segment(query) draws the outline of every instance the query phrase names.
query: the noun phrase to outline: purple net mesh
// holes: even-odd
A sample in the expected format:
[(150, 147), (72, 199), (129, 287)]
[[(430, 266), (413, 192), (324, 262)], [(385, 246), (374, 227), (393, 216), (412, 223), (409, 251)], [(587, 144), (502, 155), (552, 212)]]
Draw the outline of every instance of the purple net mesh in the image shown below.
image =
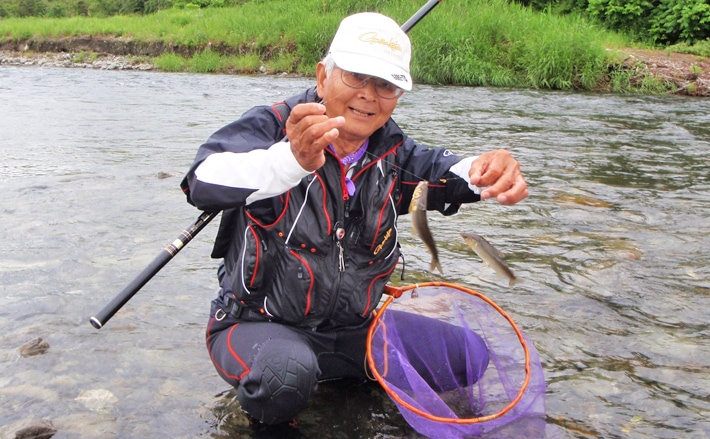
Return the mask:
[[(374, 374), (393, 400), (406, 421), (419, 433), (432, 438), (467, 438), (471, 437), (540, 438), (545, 437), (545, 379), (538, 355), (532, 343), (523, 336), (529, 357), (529, 372), (526, 372), (526, 358), (524, 346), (514, 327), (499, 310), (482, 298), (468, 293), (464, 287), (435, 285), (415, 288), (410, 299), (403, 296), (380, 310), (379, 318), (371, 329), (368, 356)], [(411, 317), (413, 313), (429, 317), (425, 324)]]

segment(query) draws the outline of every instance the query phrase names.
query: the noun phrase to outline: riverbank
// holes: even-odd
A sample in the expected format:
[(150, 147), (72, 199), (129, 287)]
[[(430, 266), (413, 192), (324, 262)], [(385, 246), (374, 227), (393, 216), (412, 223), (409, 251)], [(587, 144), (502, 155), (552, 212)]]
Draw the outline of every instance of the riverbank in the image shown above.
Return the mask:
[(139, 70), (144, 71), (155, 70), (156, 68), (150, 61), (137, 58), (110, 54), (87, 55), (83, 53), (66, 53), (68, 52), (55, 53), (21, 52), (0, 50), (0, 65), (30, 66), (49, 67), (78, 68), (88, 68), (104, 70)]
[[(134, 16), (0, 19), (0, 48), (3, 64), (45, 65), (107, 69), (156, 70), (171, 72), (238, 74), (282, 74), (310, 76), (324, 53), (342, 17), (354, 11), (347, 1), (326, 5), (316, 0), (304, 0), (300, 2), (250, 2), (232, 8), (170, 9), (147, 15)], [(503, 0), (470, 0), (461, 4), (445, 2), (418, 24), (411, 36), (413, 46), (412, 75), (418, 84), (431, 84), (649, 94), (675, 94), (710, 97), (710, 62), (705, 51), (699, 56), (661, 51), (626, 49), (633, 44), (628, 37), (604, 30), (577, 17), (538, 13)], [(382, 6), (382, 12), (403, 23), (415, 10), (411, 0), (393, 0)]]
[(622, 67), (636, 72), (631, 76), (641, 81), (645, 77), (652, 77), (659, 81), (672, 84), (676, 94), (700, 97), (710, 97), (710, 58), (695, 55), (669, 52), (662, 50), (635, 49), (627, 48), (618, 50), (623, 58)]
[[(238, 74), (260, 73), (312, 75), (343, 17), (363, 8), (376, 8), (359, 2), (305, 0), (297, 2), (248, 2), (229, 8), (179, 9), (173, 8), (141, 16), (45, 18), (12, 18), (0, 20), (0, 50), (19, 52), (27, 59), (26, 52), (49, 53), (65, 52), (75, 54), (78, 59), (99, 58), (104, 54), (134, 57), (148, 61), (162, 71), (175, 72)], [(602, 29), (580, 18), (539, 13), (504, 0), (469, 0), (460, 2), (444, 2), (418, 24), (410, 36), (414, 48), (411, 72), (417, 83), (536, 89), (654, 93), (668, 93), (667, 85), (648, 76), (633, 78), (638, 69), (624, 67), (604, 49), (629, 46), (628, 38)], [(421, 5), (414, 0), (377, 1), (377, 10), (403, 24)]]
[[(85, 35), (72, 37), (41, 39), (10, 39), (0, 44), (0, 65), (14, 65), (83, 68), (107, 70), (155, 70), (180, 71), (180, 66), (175, 69), (162, 68), (161, 57), (168, 56), (184, 61), (207, 51), (226, 56), (247, 52), (249, 48), (231, 46), (219, 43), (196, 46), (188, 46), (157, 41), (140, 41), (129, 38), (106, 35), (102, 36)], [(677, 53), (664, 50), (655, 50), (625, 48), (621, 49), (609, 49), (614, 60), (608, 67), (609, 72), (590, 90), (603, 92), (614, 91), (627, 91), (657, 93), (670, 93), (689, 96), (710, 97), (710, 58), (696, 55)], [(248, 65), (222, 65), (213, 72), (228, 74), (295, 74), (290, 64), (285, 64), (281, 70), (279, 64), (257, 59)]]
[[(33, 44), (34, 50), (30, 50), (30, 42), (18, 42), (0, 45), (0, 65), (11, 65), (98, 69), (103, 70), (137, 70), (141, 71), (160, 70), (153, 60), (167, 49), (161, 45), (137, 45), (125, 40), (88, 38), (84, 37), (52, 42), (47, 41), (40, 44)], [(656, 81), (669, 83), (676, 94), (700, 97), (710, 97), (710, 58), (657, 50), (621, 49), (617, 51), (621, 61), (617, 68), (631, 72), (629, 79), (637, 84), (650, 78)], [(254, 72), (225, 71), (229, 74), (252, 73), (289, 75), (294, 73), (275, 71), (261, 64)]]

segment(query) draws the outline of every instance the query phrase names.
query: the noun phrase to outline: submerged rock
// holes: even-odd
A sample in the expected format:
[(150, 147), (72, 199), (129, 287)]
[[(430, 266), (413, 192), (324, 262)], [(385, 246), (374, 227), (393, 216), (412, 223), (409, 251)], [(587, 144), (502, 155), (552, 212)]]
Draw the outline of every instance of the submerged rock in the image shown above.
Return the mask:
[(0, 428), (0, 439), (47, 439), (51, 438), (58, 432), (51, 420), (30, 418), (29, 419), (25, 419), (9, 424)]
[(57, 430), (52, 427), (50, 421), (48, 425), (34, 425), (18, 430), (15, 434), (15, 439), (48, 439), (52, 437), (56, 434)]
[(50, 347), (49, 343), (41, 338), (37, 338), (22, 345), (19, 349), (20, 355), (23, 357), (27, 357), (39, 355), (46, 353)]
[(92, 389), (83, 392), (75, 399), (91, 410), (96, 411), (103, 411), (108, 409), (116, 403), (118, 399), (114, 394), (107, 390), (103, 389)]

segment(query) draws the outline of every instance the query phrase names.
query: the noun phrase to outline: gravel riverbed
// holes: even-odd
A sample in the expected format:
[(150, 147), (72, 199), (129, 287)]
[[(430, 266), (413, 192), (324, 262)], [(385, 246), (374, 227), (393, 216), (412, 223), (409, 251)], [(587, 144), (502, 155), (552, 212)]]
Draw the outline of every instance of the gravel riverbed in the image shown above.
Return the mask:
[(143, 59), (136, 57), (107, 54), (61, 53), (0, 51), (0, 65), (38, 66), (51, 67), (78, 68), (87, 68), (105, 70), (134, 70), (147, 71), (157, 69), (154, 65)]

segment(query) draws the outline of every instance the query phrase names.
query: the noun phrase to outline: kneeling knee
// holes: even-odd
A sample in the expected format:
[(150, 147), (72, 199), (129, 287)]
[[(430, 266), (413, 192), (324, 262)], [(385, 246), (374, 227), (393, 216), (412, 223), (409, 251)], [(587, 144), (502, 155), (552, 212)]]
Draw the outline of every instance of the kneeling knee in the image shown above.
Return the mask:
[(319, 371), (316, 357), (312, 350), (306, 345), (286, 340), (272, 340), (268, 341), (262, 346), (253, 363), (250, 371), (241, 381), (237, 392), (237, 396), (242, 408), (253, 417), (266, 424), (272, 424), (291, 420), (306, 407), (308, 402), (316, 390)]

